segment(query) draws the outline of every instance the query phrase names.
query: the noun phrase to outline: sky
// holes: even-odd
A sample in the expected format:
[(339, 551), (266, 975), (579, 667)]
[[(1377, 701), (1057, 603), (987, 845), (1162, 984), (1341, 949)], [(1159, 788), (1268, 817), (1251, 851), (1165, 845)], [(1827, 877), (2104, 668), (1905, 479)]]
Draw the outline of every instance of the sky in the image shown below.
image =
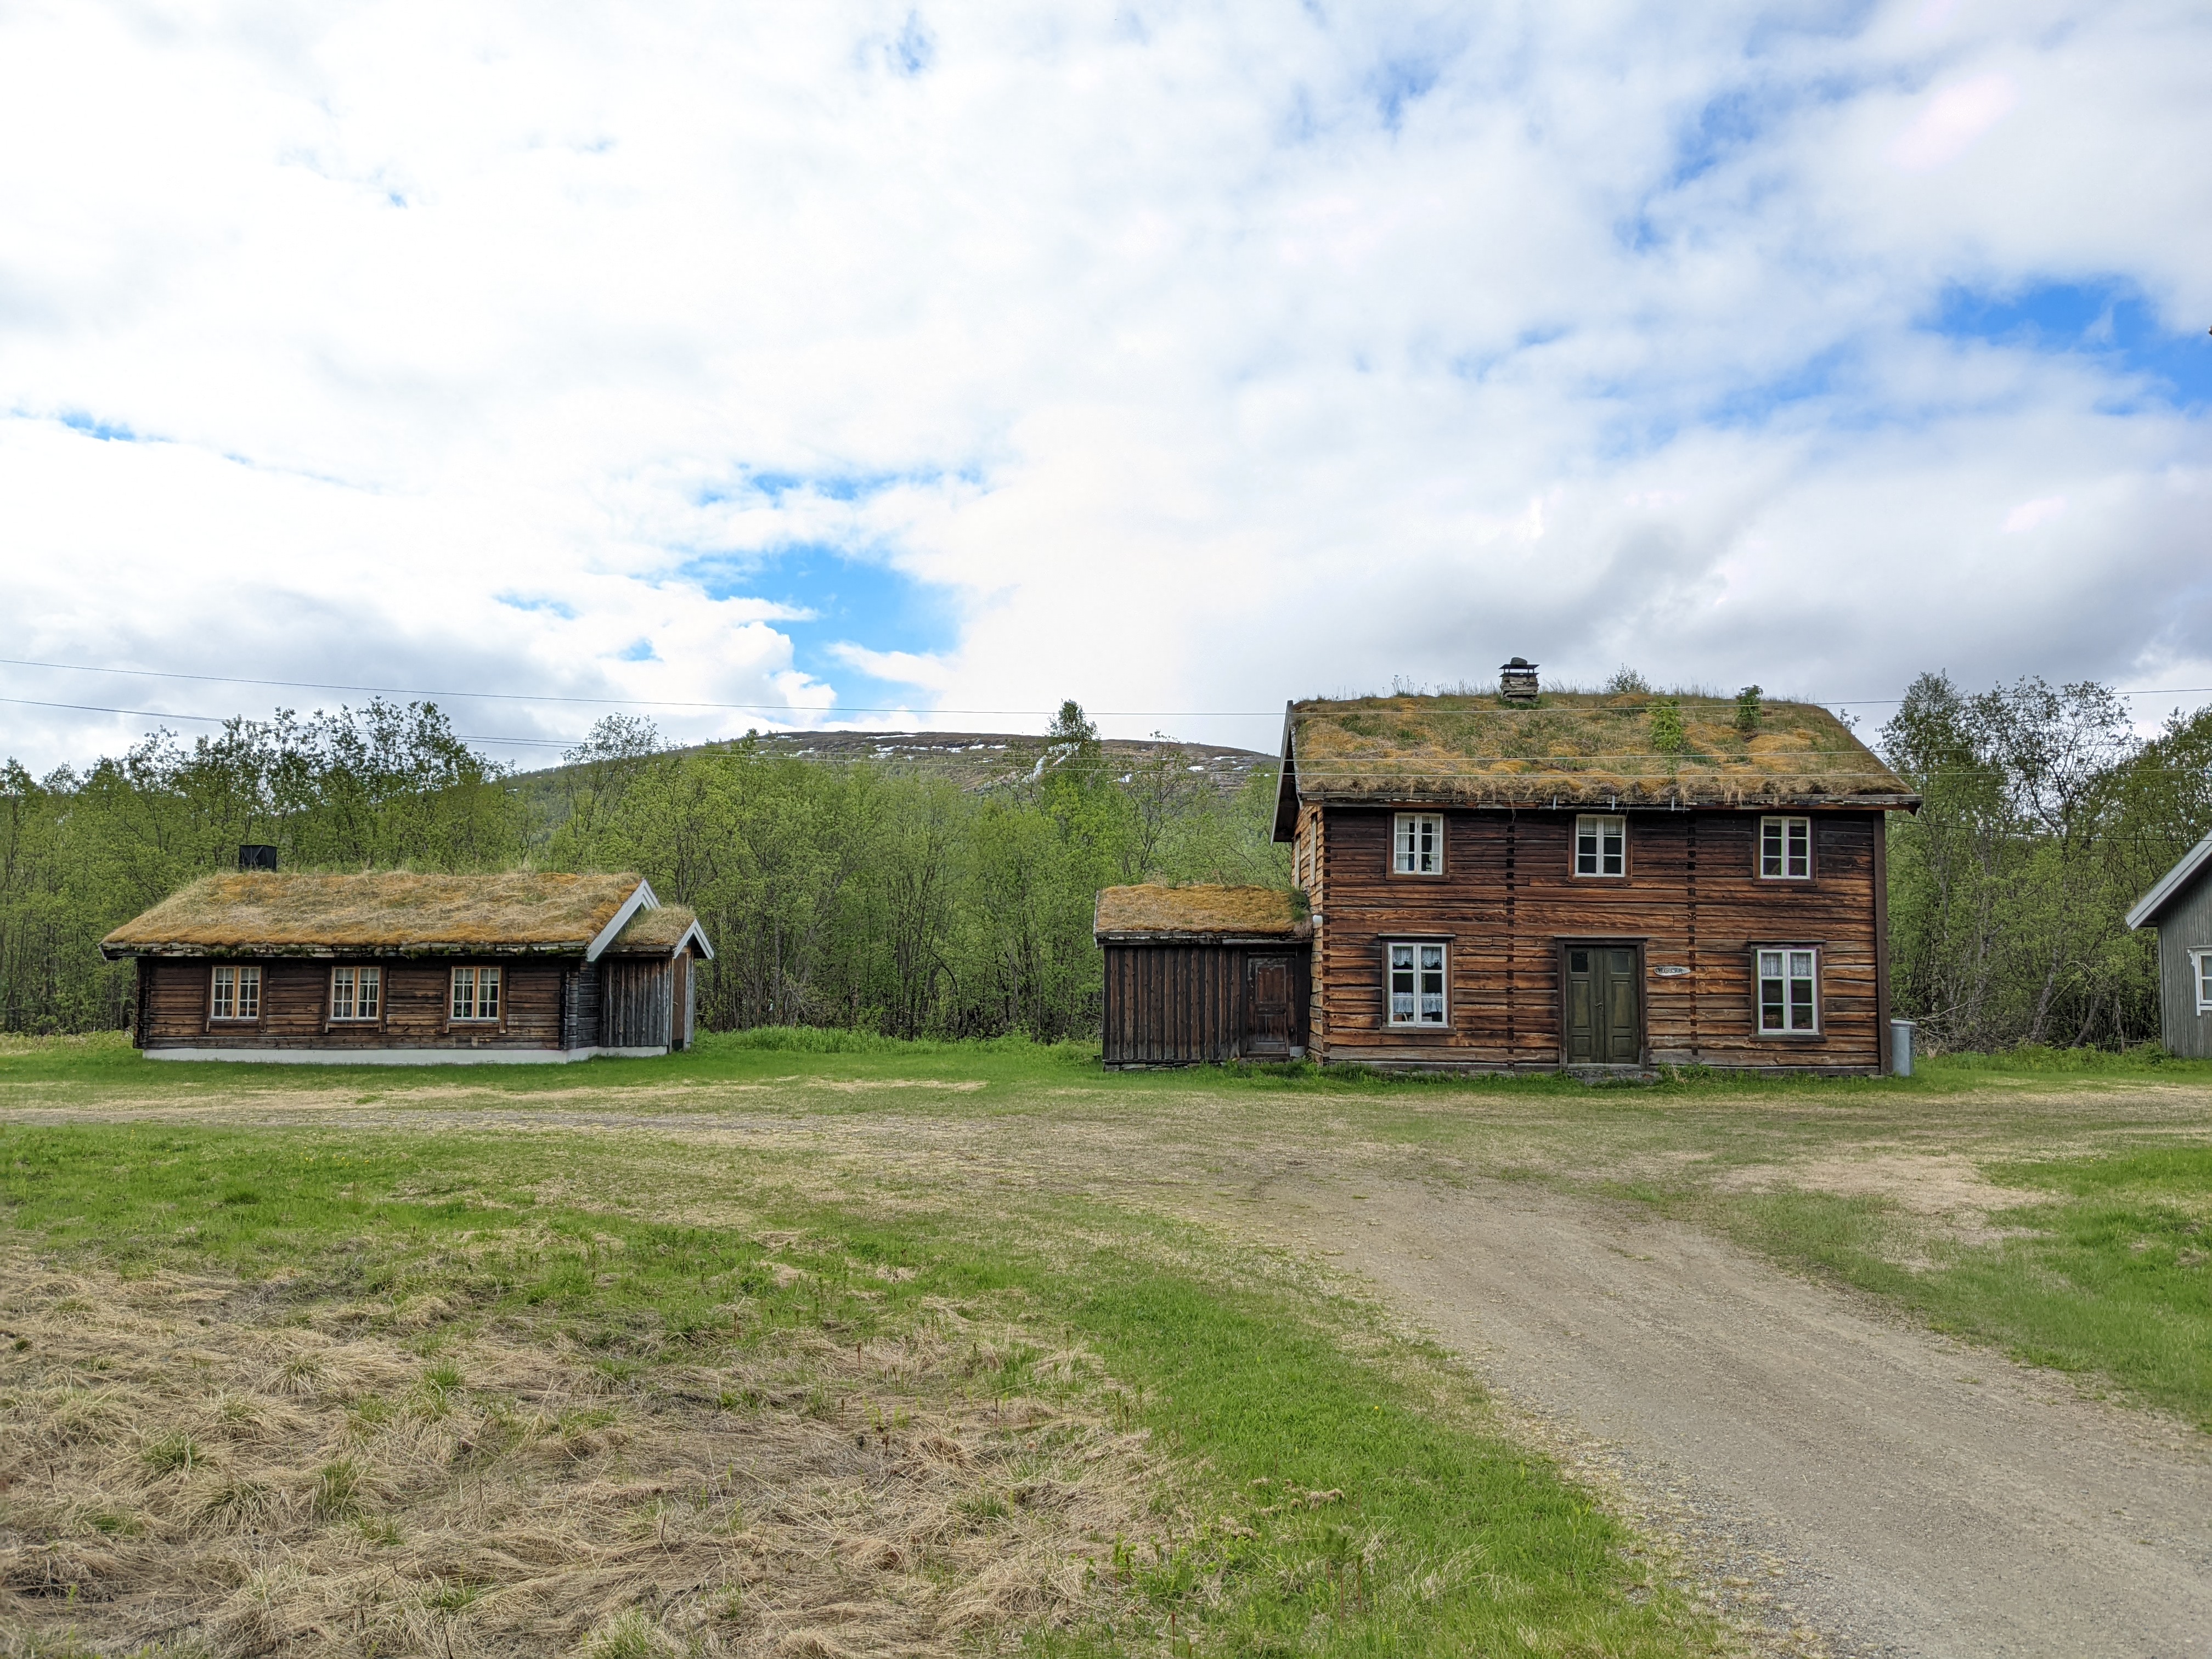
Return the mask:
[(1938, 669), (1975, 688), (2030, 673), (2144, 690), (2142, 720), (2211, 702), (2212, 8), (2195, 3), (1929, 0), (1870, 4), (927, 3), (545, 4), (0, 0), (0, 750), (42, 772), (223, 715), (361, 703), (368, 686), (428, 693), (502, 762), (542, 765), (607, 712), (634, 711), (686, 742), (789, 726), (1032, 731), (1073, 696), (1108, 731), (1272, 748), (1285, 698), (1489, 683), (1509, 655), (1586, 684), (1629, 664), (1656, 682), (1848, 701), (1870, 731), (1915, 674)]

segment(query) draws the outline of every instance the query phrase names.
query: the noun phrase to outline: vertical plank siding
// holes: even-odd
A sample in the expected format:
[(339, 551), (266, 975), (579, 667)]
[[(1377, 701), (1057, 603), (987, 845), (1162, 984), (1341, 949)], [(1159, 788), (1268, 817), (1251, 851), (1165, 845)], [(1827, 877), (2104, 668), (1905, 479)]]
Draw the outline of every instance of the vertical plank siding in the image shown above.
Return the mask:
[(2166, 902), (2157, 921), (2161, 1014), (2161, 1037), (2166, 1047), (2176, 1055), (2201, 1059), (2212, 1058), (2212, 1014), (2197, 1013), (2190, 951), (2212, 949), (2212, 876), (2200, 875), (2188, 891)]
[[(1290, 1007), (1294, 1028), (1301, 1024), (1309, 994), (1305, 980), (1305, 946), (1290, 942), (1268, 945), (1164, 940), (1143, 943), (1109, 941), (1103, 945), (1104, 985), (1102, 1056), (1109, 1068), (1168, 1066), (1222, 1062), (1243, 1056), (1250, 1012), (1247, 1006), (1249, 961), (1254, 955), (1290, 958), (1293, 977)], [(1304, 1032), (1293, 1029), (1292, 1047), (1303, 1046)]]
[[(1399, 877), (1389, 871), (1391, 813), (1387, 808), (1307, 808), (1298, 827), (1299, 863), (1317, 872), (1310, 1046), (1316, 1058), (1390, 1066), (1543, 1069), (1564, 1063), (1560, 945), (1567, 940), (1613, 940), (1641, 946), (1644, 1063), (1874, 1073), (1883, 1066), (1887, 986), (1881, 908), (1880, 812), (1813, 811), (1815, 874), (1810, 881), (1761, 880), (1755, 872), (1759, 811), (1628, 812), (1627, 875), (1581, 878), (1571, 874), (1572, 811), (1447, 811), (1443, 876)], [(1755, 1030), (1754, 947), (1762, 943), (1818, 946), (1820, 1031), (1817, 1036), (1762, 1036)], [(1449, 943), (1447, 1024), (1432, 1031), (1386, 1025), (1384, 945), (1406, 936)]]
[(672, 963), (665, 960), (610, 958), (602, 960), (601, 1047), (614, 1048), (665, 1048), (670, 1045), (672, 1031)]

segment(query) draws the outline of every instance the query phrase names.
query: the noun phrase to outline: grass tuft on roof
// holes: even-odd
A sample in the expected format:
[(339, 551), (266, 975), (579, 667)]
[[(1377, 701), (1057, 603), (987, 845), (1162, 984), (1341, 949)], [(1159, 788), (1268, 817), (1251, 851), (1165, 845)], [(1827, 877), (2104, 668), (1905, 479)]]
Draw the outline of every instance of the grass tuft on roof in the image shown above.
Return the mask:
[(1290, 938), (1297, 935), (1304, 923), (1300, 896), (1283, 890), (1260, 886), (1205, 884), (1182, 886), (1153, 884), (1104, 888), (1097, 896), (1094, 933), (1100, 936), (1127, 933), (1212, 934)]
[(1765, 702), (1753, 732), (1739, 726), (1737, 699), (1699, 695), (1551, 692), (1534, 704), (1510, 703), (1496, 694), (1410, 695), (1297, 702), (1291, 711), (1297, 792), (1302, 800), (1407, 801), (1540, 806), (1553, 803), (1746, 805), (1759, 804), (1902, 805), (1913, 799), (1911, 790), (1831, 711), (1813, 704)]

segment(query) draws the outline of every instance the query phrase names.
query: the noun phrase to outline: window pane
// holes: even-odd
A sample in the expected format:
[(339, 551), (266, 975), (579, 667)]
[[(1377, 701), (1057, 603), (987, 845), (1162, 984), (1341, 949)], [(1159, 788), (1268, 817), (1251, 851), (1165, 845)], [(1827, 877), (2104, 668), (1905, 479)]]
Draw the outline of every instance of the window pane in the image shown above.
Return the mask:
[(1413, 866), (1413, 823), (1408, 817), (1401, 816), (1395, 820), (1395, 868), (1401, 872), (1410, 872)]
[(1794, 976), (1809, 976), (1813, 971), (1813, 957), (1810, 951), (1796, 951), (1791, 953), (1790, 972)]
[(380, 1000), (380, 968), (363, 968), (359, 974), (358, 1015), (361, 1018), (373, 1020), (379, 1017)]
[(1570, 972), (1577, 974), (1584, 974), (1589, 971), (1589, 953), (1584, 951), (1570, 951)]
[(242, 1019), (258, 1019), (260, 982), (260, 971), (258, 967), (246, 966), (239, 969), (238, 988), (238, 1017)]
[(1395, 969), (1404, 968), (1410, 969), (1413, 963), (1413, 947), (1409, 945), (1392, 945), (1390, 949), (1391, 965)]
[(1814, 1010), (1814, 985), (1810, 978), (1793, 979), (1790, 984), (1790, 1029), (1794, 1030), (1811, 1030), (1816, 1028)]
[(1784, 981), (1778, 978), (1761, 978), (1760, 987), (1759, 1029), (1763, 1030), (1779, 1030), (1784, 1029)]
[(494, 1021), (499, 1018), (500, 969), (496, 968), (484, 968), (478, 972), (478, 1018)]
[(1810, 821), (1807, 819), (1794, 819), (1788, 822), (1789, 839), (1788, 875), (1796, 878), (1808, 878), (1810, 874)]
[(339, 967), (332, 971), (331, 1015), (334, 1020), (346, 1020), (354, 1018), (355, 989), (354, 985), (354, 969)]
[(1595, 823), (1588, 820), (1578, 821), (1577, 830), (1577, 874), (1598, 874), (1598, 832)]
[(466, 1019), (473, 1017), (474, 998), (474, 969), (457, 967), (453, 971), (453, 981), (452, 1017), (456, 1019)]
[(1759, 955), (1759, 971), (1762, 976), (1778, 976), (1782, 971), (1782, 954), (1778, 951), (1761, 951)]
[(1761, 876), (1768, 878), (1779, 878), (1784, 873), (1783, 823), (1778, 819), (1765, 819), (1761, 825)]
[(214, 1018), (233, 1018), (234, 1005), (234, 970), (228, 967), (217, 967), (213, 971), (213, 995), (211, 1012)]

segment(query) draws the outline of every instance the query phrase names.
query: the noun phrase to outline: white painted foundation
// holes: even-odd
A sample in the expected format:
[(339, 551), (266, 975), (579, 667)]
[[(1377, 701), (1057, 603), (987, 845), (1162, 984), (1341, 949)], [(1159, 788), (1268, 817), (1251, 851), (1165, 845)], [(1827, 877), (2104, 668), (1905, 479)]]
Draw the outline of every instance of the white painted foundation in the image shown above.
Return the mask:
[(653, 1058), (666, 1055), (667, 1048), (586, 1048), (565, 1049), (369, 1048), (362, 1049), (161, 1047), (143, 1050), (145, 1058), (154, 1060), (185, 1061), (193, 1060), (283, 1064), (398, 1066), (569, 1063), (601, 1056), (621, 1058)]

